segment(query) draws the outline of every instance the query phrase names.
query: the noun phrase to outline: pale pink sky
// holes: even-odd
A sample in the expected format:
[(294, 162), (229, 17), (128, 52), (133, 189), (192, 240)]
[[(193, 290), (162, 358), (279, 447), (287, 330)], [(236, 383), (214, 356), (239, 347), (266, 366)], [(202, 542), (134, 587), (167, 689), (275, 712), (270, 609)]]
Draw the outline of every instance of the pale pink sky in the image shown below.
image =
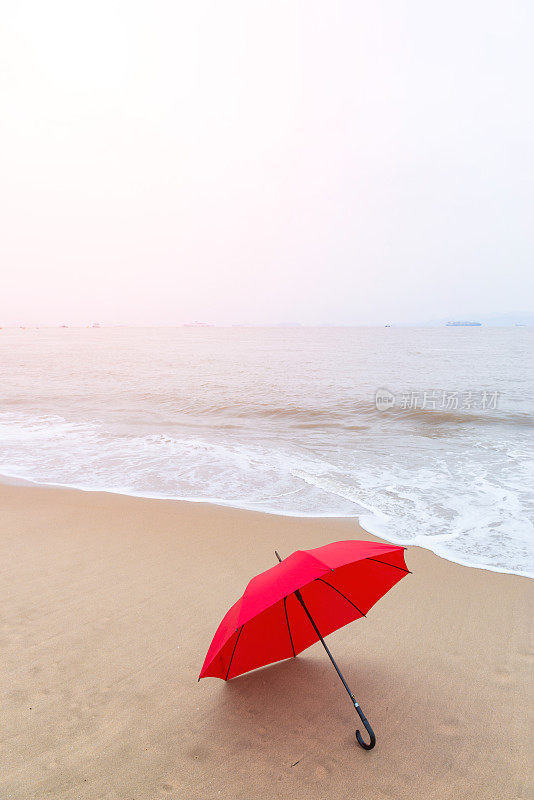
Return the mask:
[(528, 2), (335, 1), (147, 2), (9, 0), (3, 4), (0, 38), (1, 301), (0, 324), (67, 323), (177, 324), (196, 319), (218, 322), (282, 322), (363, 324), (462, 316), (477, 312), (526, 310), (534, 291), (530, 186), (533, 178), (532, 7)]

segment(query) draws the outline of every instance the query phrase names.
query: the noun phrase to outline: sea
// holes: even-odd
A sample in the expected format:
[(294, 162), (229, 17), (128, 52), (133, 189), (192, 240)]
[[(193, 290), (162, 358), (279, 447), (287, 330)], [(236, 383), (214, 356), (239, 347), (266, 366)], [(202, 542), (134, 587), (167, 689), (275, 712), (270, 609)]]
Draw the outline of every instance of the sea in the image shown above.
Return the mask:
[(534, 576), (534, 328), (446, 327), (411, 328), (395, 327), (196, 327), (150, 328), (101, 327), (0, 329), (0, 472), (5, 478), (140, 496), (205, 501), (281, 515), (356, 517), (365, 529), (397, 544), (421, 546), (460, 564)]

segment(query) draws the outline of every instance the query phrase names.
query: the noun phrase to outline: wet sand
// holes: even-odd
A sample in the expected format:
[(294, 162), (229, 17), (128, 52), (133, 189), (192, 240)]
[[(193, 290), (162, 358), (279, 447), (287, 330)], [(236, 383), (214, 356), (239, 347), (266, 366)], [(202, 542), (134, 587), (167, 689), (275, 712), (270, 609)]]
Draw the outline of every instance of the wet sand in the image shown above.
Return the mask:
[(533, 654), (527, 644), (534, 585), (530, 579), (455, 565), (419, 548), (409, 547), (405, 558), (412, 572), (375, 606), (367, 617), (329, 636), (328, 642), (378, 736), (376, 749), (366, 753), (355, 744), (354, 731), (359, 721), (320, 643), (294, 658), (225, 683), (215, 679), (196, 680), (218, 622), (252, 575), (273, 565), (275, 547), (283, 554), (341, 539), (362, 538), (377, 540), (351, 520), (287, 518), (202, 504), (140, 499), (102, 493), (5, 485), (0, 487), (2, 688), (3, 692), (0, 797), (15, 800), (158, 800), (210, 800), (369, 798), (468, 798), (506, 800), (529, 797), (529, 719)]

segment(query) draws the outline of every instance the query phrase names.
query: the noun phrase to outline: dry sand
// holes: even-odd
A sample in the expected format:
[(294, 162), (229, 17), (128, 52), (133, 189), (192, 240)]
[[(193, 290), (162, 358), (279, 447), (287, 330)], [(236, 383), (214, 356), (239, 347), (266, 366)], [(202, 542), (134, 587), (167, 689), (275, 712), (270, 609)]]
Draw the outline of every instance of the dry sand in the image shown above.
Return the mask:
[(375, 751), (365, 753), (354, 741), (357, 717), (320, 643), (297, 657), (225, 683), (214, 678), (196, 682), (203, 658), (220, 619), (253, 574), (274, 564), (274, 547), (284, 554), (343, 538), (373, 538), (351, 520), (287, 518), (204, 505), (54, 489), (1, 486), (0, 493), (2, 660), (0, 671), (3, 690), (0, 798), (18, 800), (158, 800), (310, 798), (314, 799), (465, 798), (508, 800), (530, 797), (528, 779), (531, 652), (527, 643), (533, 584), (529, 579), (458, 566), (417, 548), (409, 548), (405, 556), (412, 571), (368, 615), (327, 639), (378, 736)]

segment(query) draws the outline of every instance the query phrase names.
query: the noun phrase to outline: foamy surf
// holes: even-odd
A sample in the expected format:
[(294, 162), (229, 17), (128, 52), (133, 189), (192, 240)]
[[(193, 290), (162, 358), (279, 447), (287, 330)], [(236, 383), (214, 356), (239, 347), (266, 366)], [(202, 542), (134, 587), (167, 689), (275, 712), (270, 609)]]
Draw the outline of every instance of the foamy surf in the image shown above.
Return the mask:
[(355, 516), (367, 530), (398, 544), (416, 544), (456, 562), (532, 576), (529, 564), (533, 528), (526, 515), (520, 486), (511, 487), (507, 479), (496, 482), (480, 464), (450, 452), (446, 462), (406, 467), (394, 462), (386, 466), (345, 462), (343, 470), (330, 460), (303, 454), (298, 448), (278, 450), (260, 443), (225, 444), (194, 437), (176, 438), (164, 433), (113, 437), (98, 424), (71, 424), (57, 417), (23, 419), (11, 416), (0, 421), (0, 438), (3, 458), (0, 467), (1, 473), (33, 482), (96, 491), (110, 491), (137, 496), (210, 502), (278, 514), (301, 516)]
[[(209, 502), (283, 515), (357, 517), (366, 529), (398, 544), (417, 544), (458, 563), (532, 576), (534, 456), (531, 448), (534, 428), (526, 353), (519, 346), (527, 332), (478, 331), (476, 362), (466, 350), (465, 332), (437, 330), (432, 331), (320, 330), (301, 331), (208, 331), (204, 332), (160, 331), (101, 330), (95, 340), (89, 331), (40, 331), (24, 338), (10, 332), (0, 340), (4, 394), (0, 402), (0, 472), (37, 483), (150, 497)], [(416, 393), (437, 396), (429, 380), (456, 388), (472, 398), (493, 390), (502, 397), (498, 406), (487, 410), (460, 407), (448, 410), (394, 407), (382, 412), (374, 400), (377, 388), (386, 385), (386, 378), (398, 397)], [(446, 361), (436, 361), (445, 336), (448, 340)], [(417, 362), (406, 357), (417, 342)]]

